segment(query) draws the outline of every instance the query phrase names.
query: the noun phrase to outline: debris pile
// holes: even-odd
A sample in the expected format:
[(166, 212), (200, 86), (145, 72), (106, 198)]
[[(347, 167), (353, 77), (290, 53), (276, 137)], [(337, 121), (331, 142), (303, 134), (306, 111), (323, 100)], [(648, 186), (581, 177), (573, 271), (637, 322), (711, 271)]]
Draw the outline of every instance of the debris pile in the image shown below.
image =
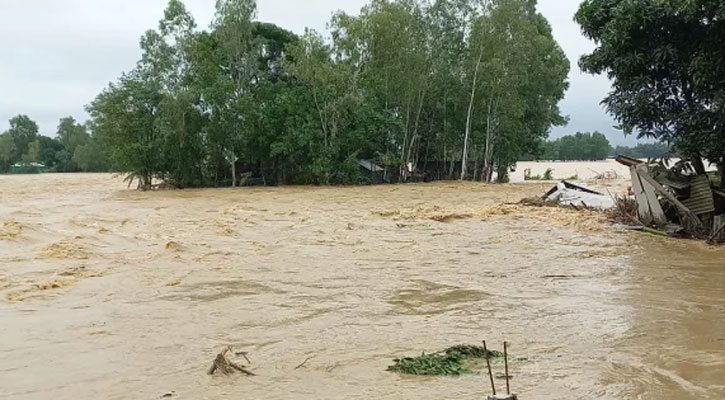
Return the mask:
[(208, 375), (213, 375), (218, 372), (224, 375), (230, 375), (236, 372), (240, 372), (248, 376), (256, 376), (253, 372), (249, 371), (247, 366), (243, 365), (241, 358), (243, 358), (248, 364), (252, 364), (247, 357), (247, 352), (235, 352), (231, 345), (227, 347), (227, 348), (217, 355), (208, 371)]
[(596, 173), (595, 171), (596, 175), (591, 179), (595, 180), (603, 180), (607, 181), (616, 180), (623, 178), (614, 170), (611, 170), (600, 173)]
[(684, 161), (680, 162), (669, 168), (662, 162), (646, 162), (619, 155), (616, 160), (621, 164), (629, 167), (632, 179), (630, 195), (634, 196), (636, 207), (635, 217), (643, 227), (654, 228), (666, 234), (706, 239), (713, 242), (725, 242), (725, 194), (721, 189), (721, 177), (716, 173), (696, 174), (694, 168)]
[(558, 203), (565, 205), (572, 206), (576, 208), (591, 208), (605, 210), (614, 208), (615, 204), (611, 196), (605, 195), (579, 184), (575, 184), (568, 181), (564, 180), (551, 189), (544, 197), (546, 201)]

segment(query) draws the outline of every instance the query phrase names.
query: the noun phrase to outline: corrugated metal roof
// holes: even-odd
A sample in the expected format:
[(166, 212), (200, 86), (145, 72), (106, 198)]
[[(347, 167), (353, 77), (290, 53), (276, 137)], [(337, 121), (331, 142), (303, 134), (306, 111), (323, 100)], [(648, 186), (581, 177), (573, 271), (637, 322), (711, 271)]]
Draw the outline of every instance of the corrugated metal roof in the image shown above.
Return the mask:
[(705, 175), (693, 176), (690, 181), (691, 189), (690, 198), (681, 201), (687, 208), (691, 210), (694, 214), (699, 215), (710, 213), (715, 211), (715, 207), (713, 194), (708, 177)]
[(371, 160), (362, 159), (358, 161), (358, 162), (360, 166), (370, 171), (375, 172), (379, 172), (384, 171), (384, 168), (372, 162)]
[(718, 188), (721, 186), (721, 178), (717, 172), (709, 172), (708, 175), (709, 178), (712, 183), (713, 187)]
[(681, 190), (687, 189), (691, 184), (685, 180), (678, 179), (669, 177), (664, 174), (653, 177), (657, 182), (663, 185), (668, 186), (674, 189)]

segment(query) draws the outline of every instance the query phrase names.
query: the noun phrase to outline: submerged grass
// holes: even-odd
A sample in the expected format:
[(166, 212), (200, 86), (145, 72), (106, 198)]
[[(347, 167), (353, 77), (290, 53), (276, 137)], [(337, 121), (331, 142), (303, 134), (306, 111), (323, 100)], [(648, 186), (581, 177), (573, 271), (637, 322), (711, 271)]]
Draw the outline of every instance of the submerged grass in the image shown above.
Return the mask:
[(482, 363), (476, 361), (493, 358), (503, 357), (503, 353), (496, 351), (489, 351), (480, 346), (466, 345), (460, 345), (451, 347), (441, 352), (430, 354), (423, 354), (417, 357), (406, 357), (393, 360), (395, 363), (386, 369), (389, 371), (412, 375), (439, 376), (458, 376), (464, 374), (475, 373), (479, 370)]

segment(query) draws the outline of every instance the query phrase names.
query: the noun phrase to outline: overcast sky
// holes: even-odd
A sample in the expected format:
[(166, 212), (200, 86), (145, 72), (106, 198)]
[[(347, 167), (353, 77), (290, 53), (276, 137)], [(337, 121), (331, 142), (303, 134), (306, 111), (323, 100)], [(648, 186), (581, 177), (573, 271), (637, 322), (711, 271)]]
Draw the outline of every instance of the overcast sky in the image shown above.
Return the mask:
[[(100, 91), (123, 72), (132, 69), (140, 56), (138, 41), (145, 30), (156, 27), (168, 0), (0, 0), (0, 133), (9, 127), (7, 120), (18, 114), (26, 114), (39, 123), (42, 134), (54, 137), (59, 118), (70, 115), (83, 122), (87, 117), (84, 108)], [(560, 107), (571, 119), (568, 126), (555, 129), (552, 136), (556, 137), (573, 132), (598, 130), (607, 134), (613, 144), (631, 144), (636, 142), (613, 128), (614, 123), (599, 104), (611, 87), (605, 77), (593, 77), (580, 72), (577, 66), (579, 56), (592, 50), (593, 44), (583, 37), (572, 18), (581, 0), (539, 0), (539, 9), (552, 24), (555, 37), (567, 54), (572, 64), (571, 87)], [(333, 11), (341, 9), (355, 14), (367, 0), (258, 0), (258, 20), (275, 23), (300, 34), (308, 26), (323, 32)], [(213, 16), (215, 0), (184, 0), (200, 27), (207, 27)]]

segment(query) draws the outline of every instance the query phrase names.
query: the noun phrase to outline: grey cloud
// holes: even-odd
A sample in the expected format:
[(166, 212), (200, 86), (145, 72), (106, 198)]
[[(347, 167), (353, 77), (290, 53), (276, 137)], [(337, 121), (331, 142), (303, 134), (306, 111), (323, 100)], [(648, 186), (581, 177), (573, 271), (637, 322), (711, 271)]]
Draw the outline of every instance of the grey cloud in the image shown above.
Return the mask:
[[(133, 67), (140, 56), (138, 45), (139, 38), (148, 29), (155, 28), (166, 4), (167, 0), (1, 0), (0, 5), (0, 131), (7, 129), (7, 119), (22, 112), (39, 122), (43, 134), (53, 136), (59, 118), (70, 115), (80, 120), (87, 118), (84, 108), (109, 82)], [(580, 0), (539, 0), (539, 9), (550, 21), (556, 38), (572, 62), (571, 87), (561, 106), (563, 112), (571, 117), (570, 126), (554, 129), (551, 135), (555, 137), (572, 132), (598, 130), (608, 135), (613, 143), (632, 143), (633, 139), (626, 139), (612, 127), (615, 123), (598, 104), (609, 90), (609, 81), (603, 77), (592, 77), (581, 73), (576, 65), (580, 56), (593, 48), (592, 44), (582, 36), (572, 19)], [(333, 12), (340, 9), (355, 14), (367, 1), (361, 0), (258, 0), (258, 19), (273, 22), (300, 34), (307, 26), (323, 33)], [(207, 28), (213, 17), (214, 0), (186, 0), (185, 4), (195, 17), (199, 27)]]

